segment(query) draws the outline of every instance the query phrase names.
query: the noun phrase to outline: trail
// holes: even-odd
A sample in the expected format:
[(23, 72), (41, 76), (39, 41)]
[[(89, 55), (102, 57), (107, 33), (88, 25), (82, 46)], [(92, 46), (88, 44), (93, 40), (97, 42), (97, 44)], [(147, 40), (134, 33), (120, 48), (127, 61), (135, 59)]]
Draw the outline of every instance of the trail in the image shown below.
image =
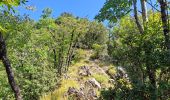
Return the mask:
[[(58, 88), (53, 92), (46, 95), (41, 98), (41, 100), (70, 100), (71, 97), (71, 100), (96, 100), (100, 95), (100, 91), (104, 88), (112, 87), (113, 85), (110, 81), (109, 83), (110, 78), (107, 74), (106, 72), (110, 66), (114, 66), (113, 65), (107, 62), (102, 61), (98, 59), (94, 60), (91, 60), (90, 57), (93, 53), (93, 51), (91, 50), (84, 50), (85, 54), (83, 58), (84, 58), (74, 64), (72, 64), (69, 68), (68, 72), (64, 75), (63, 74), (62, 80), (60, 84), (60, 87)], [(70, 96), (68, 92), (72, 91), (71, 95)], [(87, 82), (92, 81), (92, 84)], [(95, 86), (96, 83), (99, 86)], [(77, 94), (75, 93), (74, 92), (79, 92)], [(88, 72), (89, 70), (89, 74)]]

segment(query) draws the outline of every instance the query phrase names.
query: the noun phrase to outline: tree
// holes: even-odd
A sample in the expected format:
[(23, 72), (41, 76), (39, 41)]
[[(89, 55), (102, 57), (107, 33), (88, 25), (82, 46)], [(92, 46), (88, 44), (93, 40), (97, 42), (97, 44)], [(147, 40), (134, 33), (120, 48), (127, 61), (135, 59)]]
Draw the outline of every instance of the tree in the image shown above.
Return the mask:
[(143, 22), (145, 25), (148, 20), (147, 15), (147, 11), (146, 0), (139, 0), (141, 1), (141, 5), (142, 13)]
[(6, 72), (8, 76), (8, 80), (11, 87), (14, 92), (15, 96), (17, 100), (22, 100), (21, 93), (20, 95), (20, 90), (14, 79), (14, 75), (12, 70), (10, 62), (7, 56), (7, 52), (6, 45), (5, 41), (2, 35), (2, 33), (0, 33), (0, 61), (1, 59), (6, 69)]
[(138, 15), (137, 4), (137, 0), (133, 0), (134, 14), (135, 21), (139, 31), (141, 34), (144, 32), (143, 28), (139, 21)]
[(165, 40), (165, 44), (166, 48), (170, 50), (170, 40), (169, 31), (170, 33), (169, 29), (169, 25), (168, 12), (168, 1), (166, 0), (158, 0), (158, 1), (160, 5), (161, 13), (162, 23), (163, 25), (162, 26), (164, 34)]
[[(125, 54), (120, 56), (126, 56), (121, 59), (123, 62), (119, 63), (126, 66), (130, 66), (132, 67), (134, 71), (138, 71), (140, 75), (136, 75), (138, 76), (142, 76), (142, 74), (145, 76), (149, 79), (150, 93), (150, 99), (154, 99), (154, 100), (158, 98), (157, 89), (158, 85), (156, 83), (157, 80), (156, 73), (158, 66), (163, 67), (164, 65), (160, 63), (160, 59), (153, 58), (152, 56), (156, 56), (161, 57), (161, 55), (165, 57), (165, 59), (166, 59), (164, 63), (168, 64), (169, 61), (167, 56), (169, 56), (166, 49), (165, 49), (161, 46), (162, 40), (163, 39), (158, 37), (162, 37), (159, 29), (159, 32), (154, 30), (153, 28), (153, 24), (154, 20), (158, 20), (154, 23), (158, 23), (160, 21), (159, 17), (152, 19), (148, 20), (147, 10), (146, 5), (146, 0), (140, 0), (142, 12), (142, 16), (138, 15), (137, 0), (118, 0), (120, 1), (114, 0), (107, 0), (100, 12), (96, 17), (99, 21), (102, 21), (107, 20), (111, 22), (112, 22), (118, 21), (120, 25), (119, 27), (125, 26), (123, 25), (127, 23), (121, 24), (121, 19), (124, 19), (123, 15), (124, 16), (131, 11), (130, 9), (133, 4), (134, 15), (135, 22), (137, 27), (140, 34), (135, 34), (138, 33), (135, 29), (130, 30), (122, 28), (123, 29), (119, 28), (120, 29), (115, 32), (126, 33), (130, 33), (125, 35), (126, 36), (120, 35), (120, 36), (124, 38), (126, 37), (126, 39), (121, 42), (122, 38), (117, 38), (119, 37), (115, 37), (116, 43), (119, 41), (121, 44), (118, 51), (119, 51), (118, 54)], [(167, 1), (165, 0), (159, 0), (160, 5), (161, 9), (161, 14), (163, 26), (162, 27), (164, 33), (166, 48), (169, 48), (169, 38), (168, 34), (169, 34), (168, 26), (167, 5)], [(163, 51), (158, 53), (160, 54), (154, 54), (156, 48), (159, 48)], [(152, 41), (148, 39), (151, 38), (151, 33), (155, 35), (156, 39)], [(138, 78), (133, 80), (138, 80), (142, 79), (142, 77), (138, 77)], [(132, 52), (135, 52), (136, 55), (134, 57)], [(124, 49), (122, 49), (124, 44), (126, 44), (126, 45)], [(119, 43), (113, 45), (113, 47), (115, 46), (116, 47)], [(155, 29), (161, 26), (159, 25), (155, 27)], [(140, 17), (143, 21), (143, 25), (140, 24), (142, 23)], [(165, 69), (169, 70), (166, 65)], [(134, 20), (131, 20), (132, 18), (129, 19), (132, 21), (131, 24)], [(130, 24), (128, 28), (132, 27)], [(154, 13), (152, 16), (156, 17), (155, 16)], [(140, 58), (137, 60), (138, 56)], [(143, 84), (141, 86), (146, 84), (141, 83)], [(132, 66), (137, 65), (134, 67)], [(144, 96), (144, 93), (140, 93), (143, 94)], [(119, 39), (121, 40), (117, 40), (117, 39)], [(139, 38), (140, 42), (138, 40)], [(128, 57), (128, 59), (125, 58)], [(163, 71), (163, 69), (160, 70)], [(134, 85), (137, 86), (137, 84)], [(142, 58), (144, 57), (145, 59)], [(118, 61), (120, 60), (119, 58)], [(141, 65), (144, 64), (146, 65)]]
[(52, 13), (52, 9), (48, 8), (46, 8), (41, 12), (44, 13), (40, 16), (45, 19), (45, 18), (49, 18), (50, 17)]
[[(15, 95), (16, 100), (22, 100), (22, 95), (21, 97), (20, 89), (16, 83), (14, 79), (14, 75), (11, 67), (11, 64), (8, 58), (7, 53), (6, 43), (4, 38), (2, 32), (0, 32), (0, 61), (1, 59), (6, 69), (6, 71), (8, 78), (9, 83)], [(9, 0), (7, 1), (0, 1), (0, 3), (2, 7), (6, 6), (8, 7), (8, 11), (10, 11), (12, 9), (14, 8), (11, 6), (17, 6), (21, 4), (19, 3), (24, 3), (27, 1), (25, 0), (18, 0), (12, 1), (14, 0)]]
[(106, 1), (103, 7), (102, 8), (99, 12), (99, 14), (94, 18), (100, 21), (108, 20), (108, 21), (112, 22), (116, 22), (121, 18), (126, 15), (131, 11), (132, 1), (133, 0), (106, 0)]

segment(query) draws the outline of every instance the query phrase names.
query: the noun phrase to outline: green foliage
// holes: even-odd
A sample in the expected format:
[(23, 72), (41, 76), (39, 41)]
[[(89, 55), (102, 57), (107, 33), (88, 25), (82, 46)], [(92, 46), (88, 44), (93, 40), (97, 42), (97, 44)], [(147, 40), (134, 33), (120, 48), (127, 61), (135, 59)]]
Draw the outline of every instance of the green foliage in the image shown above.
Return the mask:
[[(37, 100), (43, 94), (53, 90), (59, 82), (61, 75), (67, 71), (68, 64), (73, 60), (72, 58), (76, 51), (75, 60), (79, 60), (85, 57), (86, 53), (81, 49), (77, 49), (78, 45), (82, 43), (81, 40), (88, 32), (89, 28), (88, 26), (91, 22), (86, 19), (81, 18), (77, 18), (72, 15), (68, 13), (64, 13), (56, 19), (49, 17), (43, 18), (36, 22), (27, 17), (15, 16), (10, 15), (6, 16), (3, 14), (0, 15), (0, 24), (6, 31), (5, 37), (8, 49), (8, 54), (15, 74), (15, 78), (21, 89), (21, 92), (24, 100), (28, 100), (32, 99)], [(7, 99), (13, 99), (14, 97), (7, 80), (4, 67), (0, 67), (0, 71), (3, 74), (0, 74), (0, 80), (2, 80), (0, 83), (0, 91), (4, 91), (0, 93), (0, 98)], [(71, 84), (72, 81), (67, 81)], [(73, 84), (77, 84), (74, 81)]]
[(111, 88), (107, 89), (103, 89), (101, 92), (101, 96), (100, 99), (105, 100), (114, 100), (115, 98), (115, 90)]
[(91, 55), (91, 59), (97, 59), (104, 55), (105, 53), (106, 55), (105, 49), (106, 49), (104, 45), (95, 44), (94, 43), (92, 47), (94, 51), (94, 54)]
[(2, 8), (1, 11), (3, 9), (5, 14), (9, 13), (12, 9), (13, 12), (15, 12), (14, 8), (12, 7), (16, 6), (15, 7), (20, 5), (23, 4), (24, 4), (29, 1), (25, 0), (1, 0), (0, 3), (0, 8)]
[[(4, 37), (7, 44), (7, 50), (10, 61), (16, 77), (15, 79), (19, 85), (24, 100), (38, 100), (41, 95), (51, 91), (55, 88), (64, 73), (68, 71), (71, 76), (76, 76), (78, 72), (77, 67), (70, 70), (68, 68), (72, 61), (79, 62), (76, 66), (83, 66), (86, 61), (82, 61), (90, 52), (86, 52), (82, 49), (93, 49), (94, 54), (90, 55), (92, 59), (97, 59), (107, 55), (107, 51), (108, 49), (109, 55), (118, 66), (123, 66), (128, 75), (128, 78), (124, 78), (116, 77), (117, 74), (121, 74), (113, 67), (110, 66), (107, 73), (115, 80), (114, 87), (107, 89), (101, 91), (101, 98), (105, 100), (127, 100), (167, 100), (170, 98), (169, 94), (170, 86), (169, 74), (170, 58), (170, 53), (165, 46), (165, 38), (162, 29), (160, 14), (151, 12), (149, 12), (148, 21), (144, 27), (144, 32), (140, 33), (133, 17), (129, 16), (125, 16), (131, 11), (132, 1), (134, 0), (106, 0), (104, 6), (96, 17), (100, 21), (107, 20), (111, 22), (119, 22), (112, 28), (110, 28), (109, 37), (109, 41), (106, 27), (103, 24), (96, 21), (89, 21), (88, 19), (76, 17), (69, 13), (64, 13), (60, 16), (56, 18), (51, 18), (52, 9), (48, 8), (44, 9), (40, 20), (36, 21), (32, 20), (28, 17), (14, 16), (8, 14), (11, 10), (15, 12), (13, 7), (28, 2), (25, 0), (0, 0), (0, 6), (5, 13), (0, 13), (0, 31), (4, 33)], [(0, 67), (0, 99), (14, 100), (14, 96), (8, 82), (4, 67)], [(58, 90), (54, 92), (55, 97), (50, 97), (48, 98), (61, 99), (66, 99), (62, 97), (68, 89), (70, 87), (80, 88), (76, 80), (67, 79), (60, 82), (64, 86), (58, 88)], [(105, 75), (99, 74), (91, 74), (95, 79), (102, 84), (108, 84), (110, 78)], [(46, 98), (40, 98), (45, 100)], [(139, 16), (140, 21), (141, 16)]]
[(110, 68), (109, 66), (108, 73), (110, 76), (115, 76), (116, 74), (116, 68), (111, 66)]
[(84, 33), (84, 37), (81, 38), (81, 42), (80, 42), (83, 46), (80, 45), (80, 47), (85, 48), (91, 49), (94, 43), (95, 44), (105, 45), (107, 41), (107, 31), (105, 27), (104, 27), (102, 23), (99, 23), (95, 21), (91, 22), (89, 22), (87, 27), (87, 31), (85, 35)]
[[(140, 34), (137, 29), (134, 19), (130, 17), (125, 17), (121, 19), (118, 26), (114, 27), (114, 29), (113, 33), (114, 37), (112, 37), (112, 43), (109, 44), (113, 47), (110, 51), (112, 50), (111, 55), (118, 65), (125, 66), (124, 68), (126, 69), (132, 85), (133, 86), (132, 90), (127, 89), (125, 88), (126, 93), (128, 94), (126, 98), (130, 98), (130, 99), (134, 100), (137, 98), (141, 99), (139, 100), (147, 99), (160, 98), (165, 99), (169, 98), (169, 96), (165, 96), (162, 92), (166, 94), (169, 89), (167, 88), (163, 90), (158, 86), (162, 86), (161, 85), (160, 83), (165, 82), (165, 83), (168, 87), (169, 81), (164, 81), (167, 79), (168, 73), (162, 71), (164, 70), (168, 70), (168, 67), (170, 63), (169, 58), (170, 57), (167, 50), (165, 49), (164, 44), (164, 36), (161, 28), (160, 15), (156, 13), (150, 13), (149, 20), (147, 24), (147, 28), (146, 28), (144, 33)], [(157, 82), (156, 87), (153, 86), (153, 81), (151, 77), (153, 75), (153, 79)], [(163, 72), (165, 76), (163, 76), (156, 72), (159, 70), (160, 72), (160, 69), (163, 75)], [(136, 96), (133, 96), (135, 92)], [(159, 78), (162, 77), (162, 79)]]
[(48, 18), (50, 17), (52, 13), (52, 9), (48, 8), (45, 8), (42, 12), (43, 14), (41, 16), (43, 19)]
[(107, 20), (111, 22), (116, 22), (122, 17), (129, 13), (131, 10), (132, 0), (106, 0), (106, 1), (103, 7), (100, 11), (99, 13), (95, 18), (100, 21), (101, 21)]
[(86, 52), (82, 49), (77, 49), (74, 56), (73, 61), (78, 62), (81, 60), (86, 58)]
[(104, 100), (116, 100), (114, 99), (118, 100), (123, 99), (123, 100), (129, 98), (131, 98), (131, 100), (135, 100), (138, 98), (134, 99), (132, 98), (135, 96), (132, 96), (136, 94), (130, 95), (131, 88), (132, 86), (131, 85), (126, 79), (122, 78), (123, 79), (116, 79), (116, 84), (115, 82), (114, 87), (110, 87), (109, 89), (103, 89), (101, 92), (101, 98)]

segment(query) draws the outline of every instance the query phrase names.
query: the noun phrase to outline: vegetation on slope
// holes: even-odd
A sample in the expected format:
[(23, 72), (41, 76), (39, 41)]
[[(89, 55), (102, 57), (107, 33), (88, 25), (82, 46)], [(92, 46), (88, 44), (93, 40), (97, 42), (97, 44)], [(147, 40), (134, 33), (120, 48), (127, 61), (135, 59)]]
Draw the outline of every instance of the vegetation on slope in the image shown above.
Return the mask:
[[(110, 76), (107, 75), (103, 68), (107, 67), (107, 65), (100, 67), (99, 66), (100, 63), (103, 62), (102, 60), (97, 62), (93, 60), (90, 59), (90, 57), (93, 53), (93, 51), (91, 50), (82, 50), (81, 48), (81, 52), (84, 52), (81, 56), (85, 56), (77, 62), (70, 66), (68, 72), (64, 75), (62, 79), (59, 87), (53, 92), (46, 95), (41, 98), (41, 100), (69, 100), (67, 99), (71, 97), (67, 95), (67, 94), (70, 87), (73, 87), (77, 89), (84, 88), (88, 88), (86, 87), (85, 87), (85, 83), (90, 79), (94, 78), (97, 82), (99, 82), (102, 88), (114, 87), (112, 86), (115, 86), (111, 83), (109, 83)], [(82, 67), (83, 66), (88, 66), (92, 75), (86, 76), (84, 76), (80, 75), (80, 67)], [(95, 89), (95, 90), (98, 95), (99, 98), (100, 96), (100, 90), (102, 89)], [(83, 92), (85, 93), (84, 90)], [(74, 99), (76, 98), (71, 98)]]
[[(159, 0), (152, 6), (152, 1), (140, 0), (141, 10), (141, 15), (138, 12), (137, 0), (106, 0), (106, 2), (96, 17), (98, 21), (108, 20), (110, 25), (106, 28), (102, 23), (96, 21), (90, 21), (85, 18), (80, 18), (68, 13), (64, 13), (56, 18), (51, 18), (52, 9), (48, 8), (44, 9), (41, 18), (37, 21), (30, 19), (27, 15), (21, 16), (15, 16), (10, 13), (11, 9), (14, 12), (13, 6), (17, 6), (27, 1), (25, 0), (4, 0), (0, 2), (1, 9), (0, 18), (0, 61), (0, 99), (11, 100), (30, 100), (47, 99), (62, 100), (77, 99), (84, 98), (82, 99), (117, 100), (169, 100), (170, 96), (170, 35), (169, 6), (167, 0)], [(152, 10), (147, 10), (147, 2), (150, 6), (151, 4)], [(89, 87), (85, 87), (88, 83)]]

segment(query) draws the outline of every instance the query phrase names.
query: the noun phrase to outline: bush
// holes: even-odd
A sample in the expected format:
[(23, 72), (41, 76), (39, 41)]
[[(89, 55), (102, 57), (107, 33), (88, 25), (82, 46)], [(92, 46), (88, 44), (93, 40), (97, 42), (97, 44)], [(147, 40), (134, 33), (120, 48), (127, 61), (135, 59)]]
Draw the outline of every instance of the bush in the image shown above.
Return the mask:
[(101, 24), (103, 23), (99, 23), (95, 21), (91, 22), (89, 22), (88, 25), (88, 31), (85, 33), (80, 42), (82, 44), (82, 48), (83, 47), (90, 49), (93, 47), (93, 44), (99, 44), (103, 45), (106, 44), (108, 38), (107, 37), (107, 31), (105, 27), (103, 27), (105, 26)]
[[(126, 79), (117, 79), (117, 81), (114, 87), (110, 87), (109, 89), (103, 89), (101, 92), (101, 96), (102, 100), (126, 100), (127, 98), (131, 98), (130, 100), (139, 100), (137, 98), (135, 99), (132, 97), (135, 97), (129, 94), (132, 92), (133, 92), (131, 88), (132, 88), (131, 84), (129, 82), (128, 83)], [(134, 93), (133, 95), (135, 95)]]
[(116, 69), (114, 67), (110, 67), (107, 72), (108, 72), (108, 74), (112, 77), (116, 75)]
[(86, 52), (82, 49), (77, 49), (74, 56), (73, 61), (77, 62), (85, 58), (86, 58)]
[(101, 91), (101, 95), (100, 99), (103, 100), (115, 100), (114, 97), (115, 97), (115, 93), (114, 89), (110, 88), (108, 89), (104, 89)]
[(97, 54), (98, 53), (94, 53), (89, 57), (92, 59), (98, 59), (99, 58)]
[(91, 56), (90, 58), (93, 59), (97, 59), (101, 57), (103, 54), (104, 56), (105, 46), (97, 44), (93, 44), (92, 49), (93, 47), (94, 52)]

